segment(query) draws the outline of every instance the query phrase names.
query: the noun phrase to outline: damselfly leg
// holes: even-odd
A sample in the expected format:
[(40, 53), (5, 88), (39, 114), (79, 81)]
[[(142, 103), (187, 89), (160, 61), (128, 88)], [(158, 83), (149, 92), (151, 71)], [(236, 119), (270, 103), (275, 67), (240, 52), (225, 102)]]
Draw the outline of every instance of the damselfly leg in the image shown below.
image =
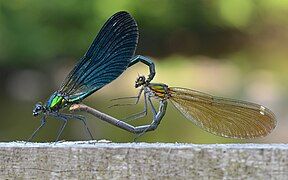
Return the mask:
[(63, 117), (59, 115), (59, 116), (56, 117), (64, 122), (63, 123), (60, 127), (58, 131), (57, 136), (55, 142), (56, 143), (59, 139), (63, 131), (67, 124), (68, 120), (68, 118)]
[(109, 100), (112, 101), (122, 100), (129, 99), (135, 99), (137, 100), (133, 103), (127, 103), (125, 104), (121, 103), (123, 104), (117, 103), (119, 104), (114, 104), (108, 107), (109, 108), (120, 106), (125, 106), (134, 105), (138, 104), (139, 101), (142, 93), (143, 92), (143, 88), (142, 90), (141, 88), (137, 96), (126, 97), (122, 97)]
[[(133, 114), (123, 119), (122, 120), (122, 121), (127, 122), (144, 117), (147, 115), (147, 96), (145, 91), (144, 93), (144, 110), (138, 113)], [(143, 89), (140, 89), (140, 90), (137, 96), (136, 95), (137, 99), (136, 102), (132, 104), (133, 103), (129, 104), (118, 104), (110, 106), (111, 107), (117, 106), (122, 105), (120, 106), (129, 105), (134, 105), (138, 104), (139, 101), (142, 93), (143, 91)], [(125, 98), (117, 98), (120, 99), (128, 99), (124, 97)], [(148, 97), (150, 101), (150, 97)], [(154, 111), (155, 109), (153, 105)]]
[(147, 97), (145, 92), (144, 95), (144, 107), (143, 111), (139, 112), (140, 113), (135, 113), (123, 119), (122, 121), (128, 122), (134, 120), (144, 117), (147, 115), (147, 108), (148, 110), (147, 105)]
[(32, 140), (40, 129), (46, 124), (46, 116), (43, 116), (41, 120), (41, 122), (40, 126), (36, 129), (27, 141), (28, 142)]
[(151, 98), (151, 96), (147, 96), (149, 97), (147, 98), (150, 104), (153, 116), (153, 117), (156, 116), (157, 112), (156, 113), (156, 109), (153, 104)]
[(154, 116), (155, 117), (157, 113), (156, 109), (153, 104), (151, 98), (151, 96), (147, 96), (145, 92), (144, 94), (144, 110), (141, 112), (133, 114), (132, 115), (127, 117), (122, 120), (126, 122), (127, 122), (138, 119), (142, 118), (146, 116), (147, 116), (148, 110), (148, 105), (147, 101), (148, 101), (151, 108), (152, 113), (153, 117), (154, 120)]
[[(74, 114), (67, 114), (59, 113), (55, 115), (54, 115), (57, 119), (57, 117), (60, 118), (65, 121), (72, 120), (72, 119), (81, 121), (83, 124), (85, 128), (91, 139), (94, 139), (92, 134), (90, 130), (87, 125), (86, 120), (87, 119), (83, 116)], [(62, 132), (59, 134), (59, 138), (60, 136)]]
[[(165, 100), (165, 103), (161, 102), (160, 102), (158, 114), (152, 102), (151, 97), (152, 96), (148, 96), (147, 99), (149, 101), (149, 105), (150, 105), (153, 116), (153, 120), (151, 124), (150, 125), (146, 125), (146, 129), (144, 129), (141, 133), (137, 134), (135, 138), (134, 137), (134, 142), (137, 141), (138, 138), (143, 135), (150, 129), (150, 131), (155, 130), (158, 126), (160, 123), (160, 122), (166, 111), (167, 102)], [(166, 106), (165, 104), (166, 102)]]
[[(55, 141), (56, 143), (59, 139), (68, 121), (73, 119), (81, 121), (86, 129), (91, 139), (94, 139), (90, 130), (87, 125), (86, 120), (86, 118), (84, 116), (73, 114), (54, 113), (52, 113), (48, 115), (50, 115), (62, 121), (63, 121), (63, 123), (60, 127), (58, 131), (57, 136)], [(33, 133), (27, 141), (31, 141), (35, 136), (40, 129), (46, 124), (46, 116), (43, 116), (41, 120), (41, 124), (40, 125)]]

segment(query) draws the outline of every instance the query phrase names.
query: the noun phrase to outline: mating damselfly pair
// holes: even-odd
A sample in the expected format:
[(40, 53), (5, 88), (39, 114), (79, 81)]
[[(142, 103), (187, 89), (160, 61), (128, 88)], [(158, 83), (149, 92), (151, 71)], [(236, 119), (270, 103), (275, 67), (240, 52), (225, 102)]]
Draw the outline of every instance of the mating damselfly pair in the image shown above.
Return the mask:
[[(64, 122), (59, 130), (56, 141), (58, 141), (67, 123), (71, 119), (75, 119), (82, 122), (91, 139), (93, 139), (92, 133), (86, 123), (85, 117), (74, 113), (75, 110), (85, 111), (101, 119), (130, 132), (140, 135), (148, 131), (155, 130), (164, 116), (167, 108), (168, 100), (188, 119), (198, 126), (207, 131), (216, 135), (233, 138), (251, 138), (267, 136), (276, 126), (276, 119), (273, 113), (267, 108), (261, 105), (243, 101), (217, 97), (197, 91), (183, 88), (171, 87), (161, 83), (151, 83), (155, 75), (155, 67), (153, 61), (145, 56), (135, 55), (139, 34), (137, 24), (133, 17), (127, 12), (121, 11), (109, 18), (102, 28), (85, 54), (79, 61), (72, 70), (61, 85), (60, 89), (53, 93), (45, 104), (37, 103), (33, 111), (34, 116), (42, 115), (41, 124), (34, 132), (28, 141), (32, 140), (38, 131), (45, 125), (47, 116), (52, 116)], [(151, 108), (153, 118), (151, 124), (135, 127), (127, 123), (100, 112), (81, 103), (85, 98), (114, 80), (124, 72), (128, 68), (139, 62), (146, 64), (149, 68), (150, 72), (147, 78), (144, 76), (139, 76), (134, 84), (136, 88), (140, 87), (140, 91), (136, 99), (136, 105), (143, 93), (145, 105), (143, 112), (133, 115), (133, 119), (144, 117), (147, 114), (148, 104)], [(159, 107), (157, 111), (152, 102), (151, 98), (155, 98), (159, 100)], [(69, 113), (63, 113), (63, 109), (70, 109)]]

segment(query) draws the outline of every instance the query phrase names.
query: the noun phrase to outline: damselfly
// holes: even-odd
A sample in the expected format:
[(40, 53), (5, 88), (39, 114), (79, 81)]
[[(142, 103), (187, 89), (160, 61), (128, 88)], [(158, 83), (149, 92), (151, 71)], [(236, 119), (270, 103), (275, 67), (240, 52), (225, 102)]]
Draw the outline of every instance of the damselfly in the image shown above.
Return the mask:
[(138, 40), (138, 28), (136, 22), (129, 13), (123, 11), (117, 13), (110, 17), (101, 29), (86, 53), (79, 61), (63, 82), (59, 90), (53, 93), (46, 103), (46, 104), (37, 103), (33, 111), (34, 116), (42, 115), (40, 126), (37, 128), (28, 140), (28, 141), (32, 140), (38, 131), (45, 125), (47, 116), (52, 116), (64, 122), (63, 123), (58, 132), (56, 140), (57, 142), (66, 125), (68, 120), (73, 119), (80, 120), (84, 125), (92, 140), (93, 136), (88, 127), (84, 116), (73, 114), (65, 114), (60, 111), (74, 104), (80, 103), (85, 98), (112, 81), (122, 74), (124, 70), (138, 62), (142, 62), (150, 67), (150, 73), (147, 80), (152, 80), (155, 74), (154, 63), (148, 58), (141, 56), (134, 56)]
[(167, 100), (170, 100), (175, 107), (188, 119), (201, 128), (215, 135), (224, 137), (246, 139), (266, 136), (276, 127), (276, 118), (272, 111), (265, 107), (254, 103), (226, 98), (212, 96), (208, 94), (193, 90), (179, 87), (169, 87), (165, 84), (159, 83), (151, 83), (146, 81), (144, 75), (137, 78), (135, 85), (136, 88), (141, 87), (140, 91), (144, 91), (144, 99), (150, 103), (154, 117), (152, 124), (151, 123), (152, 129), (156, 129), (166, 111), (162, 111), (159, 117), (155, 116), (157, 113), (151, 101), (151, 98), (157, 98), (160, 102), (160, 106), (166, 107)]

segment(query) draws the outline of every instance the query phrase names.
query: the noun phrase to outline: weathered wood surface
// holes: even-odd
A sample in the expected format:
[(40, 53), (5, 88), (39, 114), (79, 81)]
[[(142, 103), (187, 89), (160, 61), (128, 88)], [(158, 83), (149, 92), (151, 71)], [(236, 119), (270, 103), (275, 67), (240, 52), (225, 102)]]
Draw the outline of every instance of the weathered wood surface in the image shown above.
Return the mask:
[(88, 179), (94, 178), (101, 179), (124, 179), (128, 178), (133, 179), (192, 179), (288, 179), (288, 145), (280, 144), (225, 144), (203, 145), (188, 144), (136, 143), (109, 143), (93, 141), (88, 141), (84, 142), (41, 143), (26, 143), (20, 142), (0, 143), (0, 179)]

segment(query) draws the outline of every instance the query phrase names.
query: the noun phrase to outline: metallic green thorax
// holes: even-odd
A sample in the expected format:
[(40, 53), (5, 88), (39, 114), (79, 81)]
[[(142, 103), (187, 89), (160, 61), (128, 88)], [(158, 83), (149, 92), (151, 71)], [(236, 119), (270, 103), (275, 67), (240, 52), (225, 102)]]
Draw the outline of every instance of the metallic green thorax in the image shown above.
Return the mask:
[(47, 105), (46, 105), (49, 109), (53, 110), (57, 110), (62, 108), (63, 107), (64, 107), (67, 102), (63, 97), (64, 96), (60, 96), (60, 95), (56, 93), (58, 92), (55, 93), (51, 96), (47, 102)]
[(63, 97), (57, 96), (55, 97), (54, 97), (50, 105), (50, 108), (52, 108), (60, 104), (61, 104), (61, 102), (63, 99)]

